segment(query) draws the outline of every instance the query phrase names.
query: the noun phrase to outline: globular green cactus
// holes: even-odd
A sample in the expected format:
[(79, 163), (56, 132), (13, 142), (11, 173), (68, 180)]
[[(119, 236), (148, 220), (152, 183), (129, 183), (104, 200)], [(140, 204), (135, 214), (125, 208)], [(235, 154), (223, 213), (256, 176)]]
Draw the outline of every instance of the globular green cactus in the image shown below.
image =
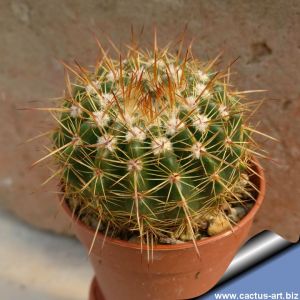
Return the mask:
[(197, 60), (187, 51), (185, 56), (171, 54), (168, 49), (145, 51), (130, 48), (125, 59), (114, 60), (103, 53), (103, 57), (92, 72), (79, 66), (72, 68), (68, 67), (76, 76), (76, 80), (72, 83), (67, 79), (67, 92), (57, 109), (59, 113), (53, 115), (58, 125), (53, 135), (54, 154), (59, 165), (59, 172), (64, 187), (65, 197), (76, 203), (77, 213), (94, 219), (108, 228), (117, 231), (137, 232), (141, 238), (173, 237), (184, 240), (195, 240), (203, 222), (216, 213), (221, 211), (227, 203), (241, 201), (239, 193), (235, 193), (236, 188), (247, 174), (251, 157), (254, 153), (251, 137), (251, 130), (245, 122), (244, 114), (248, 107), (241, 102), (241, 96), (229, 86), (227, 72), (213, 72), (212, 63), (204, 64)]

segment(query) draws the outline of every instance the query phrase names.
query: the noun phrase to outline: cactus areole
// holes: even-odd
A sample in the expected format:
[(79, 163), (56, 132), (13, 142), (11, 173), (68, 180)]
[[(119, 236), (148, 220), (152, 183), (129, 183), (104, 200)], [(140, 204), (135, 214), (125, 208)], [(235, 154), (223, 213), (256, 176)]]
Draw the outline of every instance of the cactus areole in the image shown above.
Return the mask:
[[(251, 159), (257, 151), (252, 136), (253, 129), (246, 121), (246, 116), (249, 106), (241, 99), (243, 94), (236, 91), (230, 86), (228, 70), (218, 72), (214, 70), (213, 62), (205, 64), (194, 58), (189, 48), (184, 55), (173, 55), (168, 49), (145, 51), (130, 48), (126, 56), (114, 60), (105, 54), (92, 71), (78, 65), (74, 67), (66, 67), (77, 77), (71, 82), (67, 75), (67, 89), (53, 115), (57, 122), (57, 126), (52, 136), (54, 155), (59, 168), (55, 174), (59, 174), (64, 187), (64, 199), (68, 199), (71, 208), (88, 224), (107, 234), (118, 236), (135, 234), (142, 243), (150, 240), (154, 243), (162, 239), (170, 238), (179, 241), (194, 241), (205, 235), (213, 235), (231, 227), (235, 223), (225, 211), (237, 204), (243, 204), (245, 197), (250, 200), (256, 187), (248, 180), (252, 169)], [(211, 219), (225, 226), (207, 231)]]

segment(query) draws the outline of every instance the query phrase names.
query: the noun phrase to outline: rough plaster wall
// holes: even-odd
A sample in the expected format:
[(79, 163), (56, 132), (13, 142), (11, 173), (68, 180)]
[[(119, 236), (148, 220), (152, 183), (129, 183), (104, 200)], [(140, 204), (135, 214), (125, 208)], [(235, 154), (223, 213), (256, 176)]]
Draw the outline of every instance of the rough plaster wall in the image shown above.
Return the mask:
[(25, 218), (43, 227), (52, 227), (59, 231), (63, 230), (67, 227), (60, 215), (54, 220), (56, 208), (56, 199), (49, 189), (55, 190), (55, 183), (43, 189), (38, 187), (39, 183), (46, 178), (48, 173), (45, 168), (30, 169), (28, 165), (41, 156), (39, 142), (22, 145), (23, 141), (42, 131), (46, 124), (45, 119), (46, 114), (20, 111), (16, 110), (17, 107), (48, 105), (47, 98), (61, 95), (63, 88), (63, 69), (56, 59), (70, 60), (76, 57), (81, 63), (90, 64), (96, 57), (96, 48), (92, 32), (96, 32), (101, 40), (104, 32), (108, 33), (118, 45), (128, 41), (131, 23), (138, 29), (145, 25), (143, 44), (149, 45), (152, 38), (151, 27), (156, 22), (159, 34), (159, 42), (162, 46), (188, 23), (188, 38), (194, 37), (194, 55), (204, 59), (211, 59), (224, 50), (223, 62), (227, 62), (240, 57), (233, 70), (236, 74), (232, 79), (239, 89), (268, 89), (267, 100), (256, 117), (261, 123), (260, 129), (279, 139), (279, 143), (263, 143), (278, 163), (265, 163), (268, 183), (266, 200), (255, 224), (254, 232), (267, 228), (271, 228), (290, 239), (295, 240), (300, 236), (300, 188), (299, 182), (300, 150), (300, 83), (300, 2), (295, 0), (216, 1), (150, 0), (146, 1), (130, 0), (117, 1), (113, 0), (97, 1), (0, 0), (0, 136), (1, 140), (0, 199), (5, 205), (12, 208)]

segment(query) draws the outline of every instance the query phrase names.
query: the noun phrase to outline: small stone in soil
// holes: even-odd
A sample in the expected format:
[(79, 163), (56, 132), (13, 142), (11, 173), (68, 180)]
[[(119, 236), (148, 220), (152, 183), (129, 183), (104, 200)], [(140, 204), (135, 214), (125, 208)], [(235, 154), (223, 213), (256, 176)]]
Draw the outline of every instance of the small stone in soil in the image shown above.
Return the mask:
[(166, 237), (162, 237), (159, 239), (159, 243), (162, 244), (180, 244), (184, 243), (183, 241), (172, 238)]
[(211, 220), (207, 231), (210, 236), (212, 236), (223, 232), (231, 228), (231, 225), (228, 219), (221, 215), (219, 215), (217, 216)]
[(253, 201), (251, 202), (246, 203), (247, 210), (248, 212), (251, 208), (252, 210), (252, 206), (253, 207), (255, 202)]
[(128, 241), (128, 242), (135, 243), (140, 243), (140, 241), (141, 241), (139, 236), (135, 235), (134, 235), (131, 237), (130, 238)]
[(239, 221), (245, 216), (247, 212), (245, 208), (240, 206), (236, 206), (238, 207), (233, 207), (231, 210), (231, 212), (228, 217), (234, 222), (238, 222)]

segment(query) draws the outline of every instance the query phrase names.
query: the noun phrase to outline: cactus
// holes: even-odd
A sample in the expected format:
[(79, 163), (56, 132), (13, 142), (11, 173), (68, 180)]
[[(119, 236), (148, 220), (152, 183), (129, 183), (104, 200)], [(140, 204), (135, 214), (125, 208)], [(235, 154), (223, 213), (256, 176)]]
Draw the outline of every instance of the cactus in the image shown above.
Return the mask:
[[(126, 58), (117, 60), (110, 58), (103, 50), (103, 58), (92, 71), (79, 66), (73, 68), (66, 66), (76, 75), (76, 79), (72, 84), (67, 76), (67, 92), (53, 115), (58, 125), (53, 134), (53, 152), (60, 169), (55, 174), (59, 174), (64, 187), (65, 197), (80, 216), (98, 221), (96, 227), (117, 232), (136, 232), (143, 239), (154, 239), (170, 237), (183, 240), (195, 240), (205, 221), (214, 215), (224, 215), (223, 209), (228, 203), (241, 202), (243, 192), (235, 192), (251, 168), (250, 159), (256, 152), (251, 135), (253, 130), (246, 123), (245, 112), (248, 108), (241, 100), (242, 95), (230, 87), (226, 72), (214, 72), (212, 63), (204, 64), (193, 57), (188, 49), (185, 56), (172, 54), (169, 49), (146, 51), (130, 47)], [(230, 225), (225, 215), (226, 226)], [(251, 193), (244, 190), (251, 198)]]

